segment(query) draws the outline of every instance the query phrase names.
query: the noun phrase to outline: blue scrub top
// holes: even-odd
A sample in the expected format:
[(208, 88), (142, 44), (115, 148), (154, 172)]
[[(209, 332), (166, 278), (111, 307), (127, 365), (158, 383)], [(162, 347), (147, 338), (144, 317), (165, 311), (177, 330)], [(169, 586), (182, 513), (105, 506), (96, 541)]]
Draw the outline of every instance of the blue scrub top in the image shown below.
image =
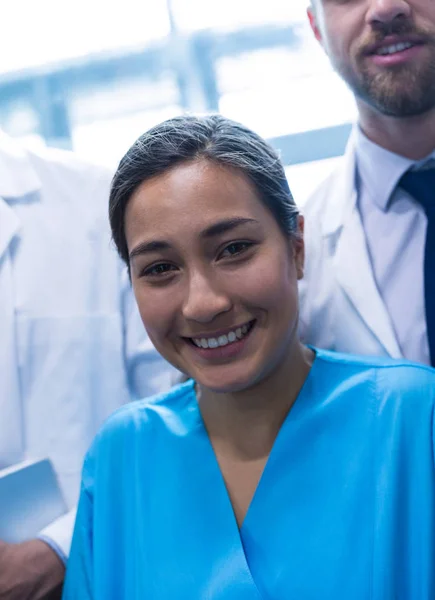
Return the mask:
[(281, 428), (242, 527), (238, 528), (226, 488), (200, 413), (192, 380), (173, 389), (170, 393), (121, 408), (107, 421), (87, 456), (84, 467), (80, 502), (64, 592), (64, 600), (377, 600), (433, 600), (435, 596), (435, 499), (434, 434), (435, 370), (428, 367), (382, 359), (369, 359), (316, 350), (316, 359), (301, 392)]

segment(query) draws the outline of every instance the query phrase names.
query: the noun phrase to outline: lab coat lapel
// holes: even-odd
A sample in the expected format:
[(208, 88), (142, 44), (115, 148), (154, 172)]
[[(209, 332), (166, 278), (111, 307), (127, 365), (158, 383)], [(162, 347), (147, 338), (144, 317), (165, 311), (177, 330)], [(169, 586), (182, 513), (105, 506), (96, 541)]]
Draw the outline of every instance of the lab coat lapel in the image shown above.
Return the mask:
[(14, 236), (18, 233), (20, 226), (20, 222), (18, 217), (15, 213), (9, 206), (4, 199), (0, 197), (0, 260), (1, 260)]
[(366, 241), (359, 214), (355, 207), (347, 218), (338, 241), (334, 263), (338, 280), (340, 284), (355, 308), (389, 354), (393, 357), (398, 358), (402, 356), (388, 312), (378, 290), (374, 278), (366, 245)]
[(337, 194), (339, 210), (335, 211), (337, 239), (334, 258), (334, 270), (336, 278), (357, 312), (376, 336), (391, 357), (400, 358), (402, 354), (387, 310), (376, 284), (368, 252), (365, 235), (357, 205), (357, 194), (355, 184), (355, 158), (352, 138), (346, 154), (342, 170), (337, 178), (338, 186), (333, 192)]
[(2, 198), (0, 198), (0, 416), (0, 469), (22, 460), (23, 440), (20, 390), (18, 375), (17, 352), (15, 326), (15, 301), (10, 246), (19, 229), (19, 219)]

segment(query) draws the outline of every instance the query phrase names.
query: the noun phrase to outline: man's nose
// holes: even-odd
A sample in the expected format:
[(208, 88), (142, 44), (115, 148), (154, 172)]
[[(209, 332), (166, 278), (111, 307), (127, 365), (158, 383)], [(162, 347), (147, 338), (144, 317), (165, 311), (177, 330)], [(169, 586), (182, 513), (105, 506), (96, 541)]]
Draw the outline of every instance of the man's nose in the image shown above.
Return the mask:
[(367, 12), (367, 22), (373, 26), (380, 25), (389, 25), (400, 20), (409, 18), (411, 12), (411, 8), (409, 4), (406, 0), (369, 0), (369, 8)]

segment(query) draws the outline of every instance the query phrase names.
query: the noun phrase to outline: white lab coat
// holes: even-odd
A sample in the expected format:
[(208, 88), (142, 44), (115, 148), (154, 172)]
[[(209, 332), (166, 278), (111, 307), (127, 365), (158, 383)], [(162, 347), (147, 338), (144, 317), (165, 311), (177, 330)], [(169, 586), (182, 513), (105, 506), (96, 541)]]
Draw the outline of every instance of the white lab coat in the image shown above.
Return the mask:
[[(15, 305), (16, 361), (19, 377), (19, 398), (14, 399), (12, 420), (2, 418), (11, 408), (12, 399), (0, 391), (0, 434), (3, 448), (21, 441), (15, 458), (21, 460), (49, 456), (54, 464), (70, 513), (41, 532), (50, 538), (68, 555), (74, 519), (73, 508), (78, 498), (82, 459), (97, 430), (108, 415), (132, 397), (144, 397), (169, 387), (173, 371), (154, 349), (145, 332), (137, 311), (126, 272), (110, 240), (108, 217), (108, 194), (110, 175), (105, 169), (84, 163), (70, 153), (58, 151), (25, 152), (4, 134), (0, 134), (0, 259), (7, 250), (12, 258), (12, 280), (1, 285), (12, 285)], [(5, 459), (0, 456), (0, 467), (6, 467)]]
[(337, 170), (325, 181), (304, 206), (306, 255), (304, 278), (300, 285), (300, 330), (303, 341), (327, 349), (358, 354), (389, 356), (396, 358), (403, 358), (387, 309), (377, 288), (367, 249), (365, 236), (357, 204), (357, 191), (355, 185), (355, 152), (353, 136), (351, 136), (343, 160)]

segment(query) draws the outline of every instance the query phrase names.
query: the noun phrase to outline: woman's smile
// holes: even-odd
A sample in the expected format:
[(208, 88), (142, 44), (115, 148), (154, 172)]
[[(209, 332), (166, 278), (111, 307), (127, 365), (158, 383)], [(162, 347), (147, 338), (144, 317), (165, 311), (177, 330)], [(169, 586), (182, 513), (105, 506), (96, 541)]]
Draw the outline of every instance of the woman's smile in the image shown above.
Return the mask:
[(252, 337), (253, 330), (257, 324), (255, 319), (238, 326), (211, 334), (203, 334), (193, 337), (184, 338), (192, 351), (196, 353), (201, 360), (213, 362), (217, 361), (222, 362), (230, 359), (234, 359), (241, 355), (246, 349), (248, 340)]

